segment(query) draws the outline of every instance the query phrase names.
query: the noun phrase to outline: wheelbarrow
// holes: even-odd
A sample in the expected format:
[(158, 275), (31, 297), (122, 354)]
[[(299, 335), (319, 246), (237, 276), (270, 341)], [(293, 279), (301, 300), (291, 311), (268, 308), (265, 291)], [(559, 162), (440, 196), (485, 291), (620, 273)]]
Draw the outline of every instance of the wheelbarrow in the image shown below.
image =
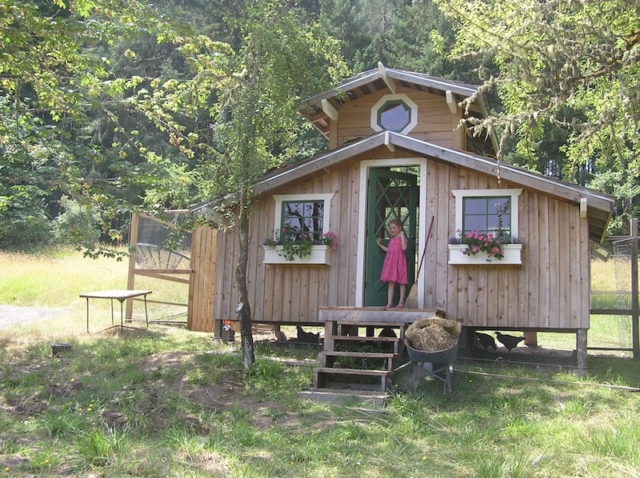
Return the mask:
[(451, 380), (452, 370), (452, 365), (457, 356), (458, 343), (459, 337), (451, 348), (435, 352), (427, 352), (415, 349), (411, 345), (405, 338), (405, 346), (409, 355), (410, 361), (413, 365), (412, 388), (412, 393), (416, 392), (420, 379), (430, 376), (445, 383), (445, 392), (452, 393), (452, 384)]

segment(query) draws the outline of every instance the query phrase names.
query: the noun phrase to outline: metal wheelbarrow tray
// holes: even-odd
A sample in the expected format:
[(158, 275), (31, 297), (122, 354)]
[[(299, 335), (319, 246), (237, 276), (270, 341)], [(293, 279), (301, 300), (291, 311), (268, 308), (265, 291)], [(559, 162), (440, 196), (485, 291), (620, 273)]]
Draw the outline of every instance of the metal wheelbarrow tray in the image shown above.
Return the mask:
[(405, 346), (409, 354), (410, 362), (414, 365), (413, 369), (412, 392), (415, 393), (419, 382), (422, 378), (430, 376), (445, 383), (445, 391), (452, 393), (452, 387), (451, 379), (452, 369), (452, 365), (457, 356), (459, 336), (455, 344), (450, 348), (445, 350), (434, 352), (427, 352), (415, 349), (411, 345), (405, 338)]

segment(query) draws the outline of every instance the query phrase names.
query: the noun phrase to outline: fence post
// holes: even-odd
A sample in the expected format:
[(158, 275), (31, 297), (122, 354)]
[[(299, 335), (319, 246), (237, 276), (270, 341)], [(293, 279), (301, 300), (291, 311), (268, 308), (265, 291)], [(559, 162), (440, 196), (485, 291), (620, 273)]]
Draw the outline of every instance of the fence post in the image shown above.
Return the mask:
[[(128, 268), (127, 289), (130, 290), (135, 290), (135, 265), (136, 258), (135, 247), (137, 243), (139, 219), (138, 213), (132, 213), (129, 234), (129, 247), (130, 251)], [(131, 320), (133, 315), (133, 299), (131, 298), (126, 300), (126, 314), (125, 316), (127, 320)]]
[(640, 355), (640, 347), (639, 324), (640, 308), (638, 298), (638, 219), (632, 218), (630, 222), (631, 248), (631, 286), (632, 332), (632, 336), (633, 358), (637, 360)]

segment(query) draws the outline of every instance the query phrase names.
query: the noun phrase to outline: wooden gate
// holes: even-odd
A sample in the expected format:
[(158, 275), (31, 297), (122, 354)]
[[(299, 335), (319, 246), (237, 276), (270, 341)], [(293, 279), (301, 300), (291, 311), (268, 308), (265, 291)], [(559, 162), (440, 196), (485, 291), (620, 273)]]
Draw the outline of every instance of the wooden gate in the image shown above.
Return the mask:
[(214, 332), (213, 305), (213, 293), (215, 285), (217, 230), (204, 227), (201, 227), (192, 234), (191, 267), (192, 271), (189, 289), (188, 316), (187, 323), (188, 329), (193, 331)]
[[(188, 285), (188, 301), (184, 304), (162, 301), (154, 293), (154, 300), (149, 299), (148, 303), (175, 306), (183, 306), (187, 308), (187, 328), (193, 331), (214, 332), (213, 310), (213, 294), (215, 282), (217, 230), (202, 227), (191, 234), (190, 254), (186, 250), (182, 253), (164, 248), (161, 240), (149, 239), (150, 233), (143, 227), (141, 232), (140, 222), (155, 223), (156, 227), (171, 228), (176, 225), (142, 214), (134, 214), (131, 221), (130, 244), (131, 251), (129, 261), (128, 289), (135, 289), (135, 280), (138, 275)], [(132, 318), (133, 300), (127, 300), (127, 318)], [(180, 210), (169, 212), (179, 214)]]

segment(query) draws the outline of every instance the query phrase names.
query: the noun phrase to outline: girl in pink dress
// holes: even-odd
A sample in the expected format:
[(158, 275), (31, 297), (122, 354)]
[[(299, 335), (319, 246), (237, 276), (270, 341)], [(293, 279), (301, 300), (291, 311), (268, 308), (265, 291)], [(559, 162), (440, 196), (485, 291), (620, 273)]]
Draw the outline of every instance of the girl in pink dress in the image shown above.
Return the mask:
[(406, 288), (408, 281), (407, 264), (405, 252), (408, 245), (408, 241), (403, 229), (402, 223), (398, 220), (392, 220), (388, 226), (391, 237), (387, 246), (382, 245), (380, 237), (377, 240), (377, 245), (387, 253), (383, 265), (381, 276), (382, 281), (388, 282), (388, 301), (386, 308), (393, 308), (393, 297), (396, 283), (400, 286), (400, 299), (397, 308), (403, 308), (405, 296)]

